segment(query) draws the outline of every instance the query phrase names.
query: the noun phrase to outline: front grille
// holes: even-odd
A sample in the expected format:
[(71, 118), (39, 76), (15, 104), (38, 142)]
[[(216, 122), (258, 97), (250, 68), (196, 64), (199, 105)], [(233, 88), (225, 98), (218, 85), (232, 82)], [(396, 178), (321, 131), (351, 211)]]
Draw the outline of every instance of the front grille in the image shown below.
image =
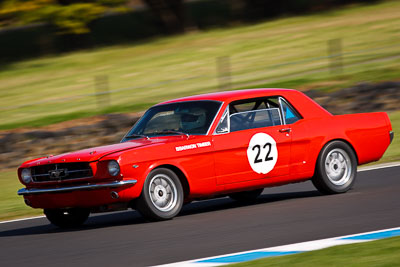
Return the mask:
[(32, 178), (34, 182), (47, 182), (69, 180), (76, 179), (89, 178), (93, 176), (92, 170), (88, 162), (80, 162), (78, 163), (66, 163), (50, 164), (46, 165), (36, 166), (32, 168)]

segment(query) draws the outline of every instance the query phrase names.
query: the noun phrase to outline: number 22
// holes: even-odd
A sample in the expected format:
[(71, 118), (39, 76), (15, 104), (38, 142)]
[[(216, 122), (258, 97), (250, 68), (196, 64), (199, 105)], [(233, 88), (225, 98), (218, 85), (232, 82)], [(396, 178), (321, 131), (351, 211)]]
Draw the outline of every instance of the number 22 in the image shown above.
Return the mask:
[[(261, 146), (257, 144), (258, 145), (254, 145), (252, 148), (253, 151), (257, 149), (257, 154), (255, 158), (254, 163), (261, 163), (263, 160), (259, 158), (259, 157), (261, 153)], [(268, 161), (273, 160), (273, 157), (270, 157), (271, 150), (272, 146), (271, 143), (266, 143), (263, 147), (263, 149), (267, 149), (265, 148), (268, 147), (268, 151), (265, 158), (265, 161)]]

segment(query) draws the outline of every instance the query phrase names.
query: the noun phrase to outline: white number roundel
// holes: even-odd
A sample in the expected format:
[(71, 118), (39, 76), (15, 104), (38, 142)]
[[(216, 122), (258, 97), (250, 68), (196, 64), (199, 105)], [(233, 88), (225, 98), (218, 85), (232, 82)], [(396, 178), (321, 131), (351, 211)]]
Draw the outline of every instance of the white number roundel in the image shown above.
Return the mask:
[(255, 172), (261, 174), (266, 174), (270, 172), (274, 167), (277, 161), (278, 157), (278, 153), (276, 145), (276, 141), (269, 135), (265, 133), (256, 133), (251, 139), (247, 151), (247, 155), (250, 165)]

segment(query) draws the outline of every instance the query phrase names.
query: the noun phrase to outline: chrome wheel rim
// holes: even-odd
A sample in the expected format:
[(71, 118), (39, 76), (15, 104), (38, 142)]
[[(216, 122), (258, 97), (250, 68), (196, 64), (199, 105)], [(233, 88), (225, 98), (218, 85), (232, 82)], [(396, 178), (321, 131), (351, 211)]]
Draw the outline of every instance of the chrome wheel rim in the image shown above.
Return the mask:
[(160, 211), (165, 212), (171, 211), (176, 205), (177, 201), (177, 189), (174, 183), (171, 178), (164, 174), (158, 174), (151, 178), (149, 189), (149, 195), (152, 203), (154, 207)]
[(336, 148), (331, 150), (326, 157), (325, 162), (325, 171), (328, 178), (334, 185), (340, 186), (345, 184), (349, 181), (353, 171), (351, 161), (349, 155), (345, 151), (341, 149)]

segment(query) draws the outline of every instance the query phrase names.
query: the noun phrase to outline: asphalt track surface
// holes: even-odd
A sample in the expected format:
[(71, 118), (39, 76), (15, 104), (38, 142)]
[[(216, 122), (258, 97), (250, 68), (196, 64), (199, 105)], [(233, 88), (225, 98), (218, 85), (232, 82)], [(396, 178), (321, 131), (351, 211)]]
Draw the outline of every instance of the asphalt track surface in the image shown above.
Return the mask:
[(185, 206), (180, 216), (170, 221), (150, 223), (145, 221), (134, 211), (128, 211), (91, 216), (83, 227), (73, 230), (61, 230), (51, 225), (43, 218), (0, 224), (0, 266), (144, 266), (168, 263), (300, 242), (390, 228), (400, 226), (400, 166), (381, 169), (359, 172), (354, 189), (345, 194), (326, 196), (320, 195), (309, 182), (265, 189), (258, 202), (252, 205), (241, 205), (227, 198), (223, 198), (193, 203)]

